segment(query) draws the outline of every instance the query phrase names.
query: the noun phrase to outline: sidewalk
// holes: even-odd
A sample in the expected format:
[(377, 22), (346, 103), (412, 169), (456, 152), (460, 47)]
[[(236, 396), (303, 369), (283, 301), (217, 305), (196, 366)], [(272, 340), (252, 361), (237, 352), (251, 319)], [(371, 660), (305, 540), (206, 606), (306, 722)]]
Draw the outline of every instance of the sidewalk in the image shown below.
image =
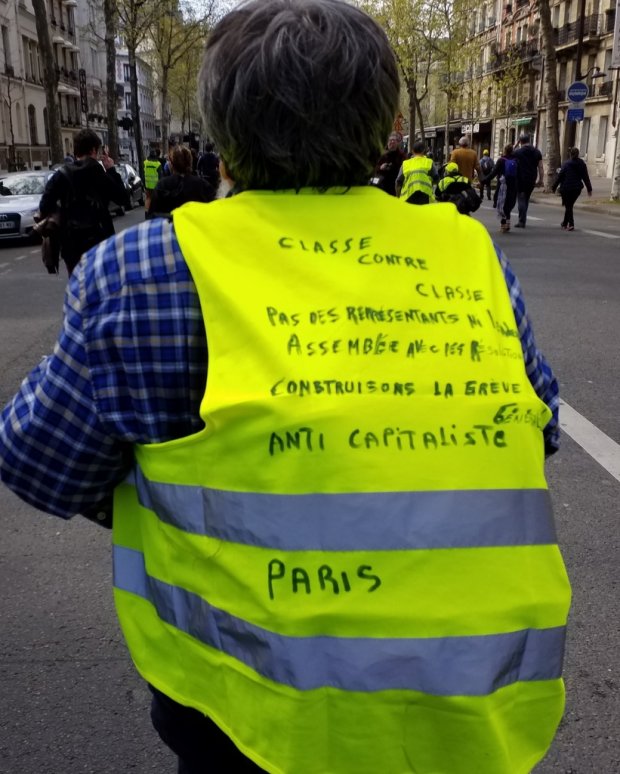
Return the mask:
[[(576, 203), (574, 208), (594, 211), (604, 214), (616, 216), (620, 217), (620, 202), (614, 202), (610, 201), (610, 197), (612, 185), (612, 178), (591, 177), (593, 192), (592, 197), (588, 197), (585, 188)], [(535, 203), (554, 205), (560, 207), (562, 206), (560, 194), (545, 193), (540, 189), (535, 189), (533, 193), (530, 202)]]

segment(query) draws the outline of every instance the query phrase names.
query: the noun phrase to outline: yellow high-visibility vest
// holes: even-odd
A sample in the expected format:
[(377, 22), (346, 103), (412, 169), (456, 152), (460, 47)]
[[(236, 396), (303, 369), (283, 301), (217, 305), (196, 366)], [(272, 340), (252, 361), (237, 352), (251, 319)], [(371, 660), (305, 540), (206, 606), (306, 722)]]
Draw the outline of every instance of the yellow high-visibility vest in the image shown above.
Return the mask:
[(156, 159), (146, 159), (144, 162), (144, 185), (147, 190), (153, 190), (157, 185), (159, 178), (159, 172), (161, 168), (161, 162)]
[(174, 227), (200, 296), (209, 352), (207, 385), (201, 408), (204, 430), (168, 443), (136, 446), (136, 470), (116, 491), (113, 538), (115, 601), (128, 648), (141, 675), (166, 695), (211, 717), (248, 757), (273, 774), (527, 774), (547, 751), (563, 711), (562, 657), (570, 590), (556, 539), (544, 471), (543, 428), (551, 415), (529, 382), (504, 276), (486, 229), (448, 205), (415, 208), (369, 187), (324, 193), (251, 191), (205, 205), (192, 203), (174, 210)]
[(428, 195), (430, 202), (434, 202), (433, 187), (433, 182), (430, 173), (433, 166), (432, 160), (423, 156), (413, 157), (404, 161), (402, 167), (404, 178), (400, 194), (400, 198), (405, 200), (409, 198), (414, 192), (419, 191)]

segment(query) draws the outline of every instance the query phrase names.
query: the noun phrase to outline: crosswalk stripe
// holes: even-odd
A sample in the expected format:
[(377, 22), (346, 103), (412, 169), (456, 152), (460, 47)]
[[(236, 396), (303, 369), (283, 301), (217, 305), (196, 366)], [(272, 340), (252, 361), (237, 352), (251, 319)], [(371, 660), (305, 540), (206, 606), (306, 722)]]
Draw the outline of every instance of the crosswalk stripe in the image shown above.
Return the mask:
[(21, 256), (17, 256), (13, 259), (16, 261), (20, 261), (25, 259), (28, 257), (25, 255), (19, 255)]
[(560, 400), (560, 427), (597, 462), (615, 478), (620, 482), (620, 445), (614, 441), (565, 402)]
[(620, 239), (620, 235), (616, 234), (611, 234), (604, 232), (597, 231), (593, 230), (583, 229), (583, 233), (585, 233), (610, 239)]

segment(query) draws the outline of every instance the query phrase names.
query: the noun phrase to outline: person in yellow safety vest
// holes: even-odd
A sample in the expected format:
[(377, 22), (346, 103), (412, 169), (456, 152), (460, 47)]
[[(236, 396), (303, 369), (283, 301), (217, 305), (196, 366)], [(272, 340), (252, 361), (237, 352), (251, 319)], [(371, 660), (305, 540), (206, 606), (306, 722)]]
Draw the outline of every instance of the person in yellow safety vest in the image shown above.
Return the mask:
[(427, 204), (434, 201), (433, 190), (433, 184), (437, 182), (438, 176), (433, 161), (426, 156), (426, 147), (424, 141), (418, 140), (413, 143), (412, 150), (412, 157), (404, 161), (396, 180), (396, 195), (409, 203), (416, 204)]
[(234, 184), (230, 198), (176, 208), (172, 220), (152, 219), (91, 251), (75, 270), (64, 330), (52, 356), (37, 367), (4, 413), (0, 433), (1, 477), (30, 502), (66, 517), (83, 511), (99, 521), (102, 501), (115, 486), (113, 519), (114, 597), (122, 631), (138, 671), (153, 688), (153, 722), (186, 773), (263, 770), (277, 774), (526, 774), (546, 754), (564, 710), (562, 661), (570, 589), (557, 543), (544, 469), (544, 454), (558, 448), (557, 382), (534, 342), (519, 285), (483, 225), (444, 205), (414, 209), (367, 184), (399, 107), (400, 87), (396, 59), (380, 26), (357, 7), (341, 0), (253, 0), (235, 8), (215, 25), (208, 38), (198, 84), (206, 131), (221, 153), (223, 171)]
[(159, 153), (156, 148), (152, 148), (147, 159), (143, 161), (144, 171), (145, 203), (145, 211), (149, 212), (152, 194), (157, 185), (158, 181), (162, 177), (163, 171)]

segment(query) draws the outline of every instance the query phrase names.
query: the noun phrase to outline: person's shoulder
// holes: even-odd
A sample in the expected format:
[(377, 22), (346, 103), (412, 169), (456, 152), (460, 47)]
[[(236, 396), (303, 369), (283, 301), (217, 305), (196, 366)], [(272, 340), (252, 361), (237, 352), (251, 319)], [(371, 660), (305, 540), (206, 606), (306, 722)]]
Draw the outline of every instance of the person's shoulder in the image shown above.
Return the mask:
[(165, 283), (168, 278), (189, 275), (189, 271), (185, 262), (172, 224), (166, 219), (155, 218), (140, 224), (109, 238), (90, 250), (84, 259), (83, 290), (87, 304), (97, 304), (102, 298), (117, 294), (132, 293), (135, 287), (143, 294), (146, 288)]

